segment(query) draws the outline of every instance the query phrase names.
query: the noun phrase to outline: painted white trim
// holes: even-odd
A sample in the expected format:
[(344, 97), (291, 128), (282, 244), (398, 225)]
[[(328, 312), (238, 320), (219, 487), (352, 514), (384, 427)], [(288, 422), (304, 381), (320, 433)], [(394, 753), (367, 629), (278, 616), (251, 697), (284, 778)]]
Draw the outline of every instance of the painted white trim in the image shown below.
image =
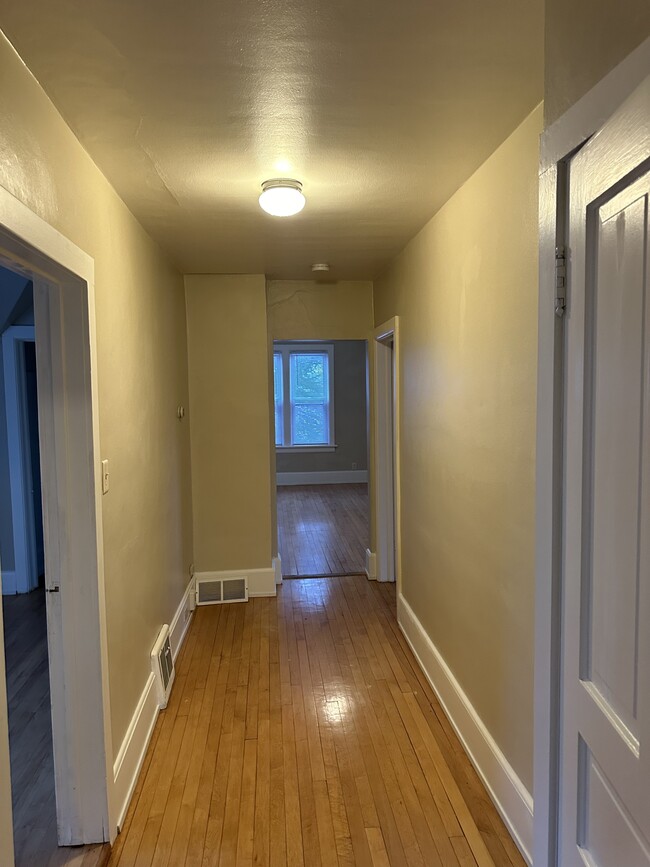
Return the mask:
[(195, 581), (206, 580), (222, 580), (230, 578), (248, 578), (248, 597), (269, 597), (276, 596), (276, 571), (274, 565), (269, 568), (263, 568), (231, 570), (196, 572), (194, 577)]
[(29, 434), (26, 401), (25, 364), (22, 352), (23, 343), (35, 343), (35, 327), (31, 326), (9, 326), (2, 335), (2, 346), (5, 392), (6, 421), (14, 558), (15, 586), (14, 593), (27, 593), (36, 588), (38, 583), (33, 502), (30, 493), (33, 486), (29, 446)]
[(283, 583), (282, 566), (280, 553), (274, 557), (272, 562), (275, 575), (275, 586), (279, 585)]
[(128, 807), (130, 803), (159, 712), (158, 698), (155, 686), (155, 677), (152, 671), (148, 676), (145, 686), (114, 763), (113, 775), (114, 781), (114, 796), (117, 807), (117, 829), (121, 830)]
[(341, 471), (299, 472), (280, 472), (276, 474), (277, 486), (310, 485), (344, 484), (349, 483), (368, 483), (368, 470), (346, 470)]
[(174, 661), (179, 652), (191, 623), (193, 611), (195, 610), (194, 602), (195, 582), (193, 577), (188, 584), (175, 614), (170, 625), (170, 642)]
[(400, 628), (426, 677), (437, 696), (450, 722), (525, 860), (530, 866), (533, 840), (533, 801), (529, 792), (505, 757), (440, 653), (404, 597), (399, 593), (397, 603), (397, 617)]
[(290, 369), (291, 365), (291, 356), (295, 354), (324, 353), (328, 358), (328, 400), (327, 404), (328, 420), (328, 442), (320, 445), (325, 450), (328, 446), (334, 451), (335, 426), (334, 360), (334, 346), (332, 342), (305, 343), (273, 341), (273, 355), (280, 355), (282, 362), (283, 383), (282, 394), (283, 435), (283, 446), (276, 446), (276, 449), (318, 449), (316, 445), (303, 447), (292, 442), (292, 422), (291, 379)]
[[(121, 829), (136, 785), (159, 712), (158, 698), (155, 686), (155, 677), (152, 671), (148, 677), (132, 718), (115, 760), (113, 768), (114, 796), (117, 807), (117, 829)], [(195, 585), (193, 577), (187, 587), (170, 625), (170, 640), (174, 662), (176, 660), (186, 636), (192, 619), (192, 613), (194, 609), (190, 607)]]
[(536, 475), (535, 689), (534, 784), (535, 815), (534, 820), (534, 862), (541, 867), (556, 867), (557, 823), (560, 720), (561, 634), (562, 469), (563, 455), (562, 441), (564, 386), (564, 322), (554, 314), (555, 280), (555, 247), (564, 242), (566, 164), (572, 153), (594, 134), (648, 75), (650, 68), (650, 38), (647, 39), (543, 133), (541, 141), (540, 176), (538, 357), (537, 390)]
[(553, 168), (599, 129), (617, 109), (644, 80), (650, 72), (650, 37), (648, 37), (597, 84), (574, 104), (566, 113), (544, 130), (541, 140), (540, 173)]
[(376, 553), (371, 552), (370, 549), (366, 549), (365, 556), (365, 571), (366, 575), (369, 580), (377, 580), (376, 565)]
[(337, 444), (332, 444), (327, 446), (318, 445), (275, 446), (276, 453), (277, 455), (286, 454), (309, 454), (330, 453), (334, 453), (338, 447)]
[(401, 593), (401, 488), (400, 475), (401, 469), (400, 420), (401, 368), (399, 329), (399, 317), (395, 316), (374, 330), (372, 358), (374, 373), (374, 410), (371, 414), (374, 418), (374, 436), (372, 460), (374, 469), (374, 511), (376, 526), (376, 559), (375, 574), (378, 581), (397, 581), (397, 593)]
[(46, 581), (49, 587), (65, 582), (65, 593), (49, 593), (47, 611), (58, 835), (60, 845), (114, 840), (116, 823), (113, 801), (113, 759), (106, 623), (100, 466), (99, 423), (93, 259), (4, 188), (0, 188), (0, 262), (34, 281), (34, 305), (39, 396), (39, 416)]
[(2, 595), (15, 595), (17, 591), (16, 588), (16, 575), (15, 571), (0, 570), (0, 578), (2, 593)]

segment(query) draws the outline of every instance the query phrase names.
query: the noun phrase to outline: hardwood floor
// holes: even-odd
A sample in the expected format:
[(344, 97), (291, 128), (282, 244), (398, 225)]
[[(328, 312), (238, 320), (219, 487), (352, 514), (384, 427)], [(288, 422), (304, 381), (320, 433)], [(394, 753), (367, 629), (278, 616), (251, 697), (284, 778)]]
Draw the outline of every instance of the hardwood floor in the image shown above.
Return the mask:
[(284, 577), (359, 574), (365, 570), (365, 552), (369, 544), (369, 509), (367, 484), (338, 484), (340, 485), (278, 486), (277, 493), (279, 547)]
[(58, 848), (57, 839), (46, 623), (45, 594), (41, 589), (28, 594), (2, 597), (6, 661), (15, 857), (16, 867), (82, 867), (98, 867), (104, 863), (110, 851), (109, 845)]
[(247, 603), (199, 608), (177, 663), (177, 676), (168, 708), (160, 714), (124, 826), (108, 863), (114, 867), (161, 865), (193, 867), (254, 865), (321, 867), (356, 865), (363, 867), (521, 867), (524, 863), (450, 727), (396, 624), (394, 586), (368, 582), (364, 576), (289, 581), (279, 588), (277, 599), (255, 598)]

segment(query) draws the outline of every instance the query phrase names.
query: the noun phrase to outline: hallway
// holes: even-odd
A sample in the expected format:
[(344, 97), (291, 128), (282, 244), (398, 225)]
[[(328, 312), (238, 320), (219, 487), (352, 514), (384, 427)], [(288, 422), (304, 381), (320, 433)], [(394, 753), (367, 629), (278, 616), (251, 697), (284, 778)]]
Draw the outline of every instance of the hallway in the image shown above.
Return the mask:
[(395, 588), (354, 577), (289, 581), (279, 588), (277, 598), (255, 598), (247, 604), (199, 608), (178, 661), (177, 677), (168, 708), (160, 715), (124, 825), (109, 862), (112, 867), (158, 864), (178, 865), (324, 865), (419, 865), (423, 867), (520, 867), (524, 863), (478, 779), (399, 631), (395, 617)]

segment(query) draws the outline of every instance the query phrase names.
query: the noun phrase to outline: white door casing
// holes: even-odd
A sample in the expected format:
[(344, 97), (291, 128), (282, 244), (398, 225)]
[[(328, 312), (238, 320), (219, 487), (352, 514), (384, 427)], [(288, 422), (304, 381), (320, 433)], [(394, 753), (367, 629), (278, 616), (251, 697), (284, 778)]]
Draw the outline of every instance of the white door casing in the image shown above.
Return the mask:
[(400, 390), (399, 371), (399, 318), (395, 317), (375, 330), (373, 343), (374, 355), (374, 421), (375, 425), (374, 448), (374, 492), (376, 524), (376, 576), (378, 581), (398, 582), (398, 595), (401, 590), (400, 480), (399, 437), (399, 394)]
[[(115, 839), (117, 823), (114, 790), (104, 584), (98, 396), (94, 299), (94, 260), (0, 186), (0, 263), (34, 281), (34, 303), (45, 560), (48, 634), (58, 834), (61, 846)], [(0, 790), (7, 790), (8, 747), (0, 731)], [(0, 799), (0, 827), (5, 827), (11, 806)], [(6, 699), (0, 694), (0, 718), (6, 714)], [(4, 678), (4, 663), (0, 658), (0, 677)]]
[(650, 864), (650, 800), (648, 796), (650, 733), (650, 397), (650, 266), (647, 255), (650, 242), (650, 82), (649, 78), (571, 161), (569, 203), (569, 289), (566, 318), (565, 503), (563, 571), (562, 718), (560, 772), (559, 863), (564, 867), (642, 867)]

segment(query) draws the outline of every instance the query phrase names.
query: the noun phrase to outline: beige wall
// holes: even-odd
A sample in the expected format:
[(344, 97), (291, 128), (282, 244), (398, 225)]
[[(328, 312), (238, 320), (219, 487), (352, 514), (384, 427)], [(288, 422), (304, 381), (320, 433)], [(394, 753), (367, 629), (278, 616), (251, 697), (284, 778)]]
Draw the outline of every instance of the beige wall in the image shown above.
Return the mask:
[(238, 276), (192, 275), (185, 278), (188, 327), (195, 567), (198, 572), (237, 569), (270, 568), (273, 553), (270, 474), (271, 448), (269, 408), (269, 359), (267, 337), (265, 279), (263, 275)]
[(532, 710), (533, 665), (534, 521), (534, 463), (537, 296), (537, 199), (538, 137), (542, 127), (542, 110), (539, 106), (411, 242), (375, 286), (375, 319), (378, 324), (397, 314), (400, 318), (401, 365), (401, 465), (403, 594), (522, 781), (532, 790), (533, 721)]
[(269, 332), (272, 340), (303, 340), (307, 339), (330, 340), (344, 340), (367, 339), (373, 328), (373, 287), (371, 281), (341, 281), (329, 283), (317, 283), (313, 281), (269, 281), (267, 290), (268, 302)]
[(645, 0), (546, 0), (545, 27), (545, 117), (547, 126), (559, 117), (645, 39), (650, 36), (650, 3)]
[(150, 671), (150, 650), (161, 623), (170, 621), (182, 597), (191, 558), (191, 513), (189, 428), (176, 419), (176, 405), (188, 403), (185, 310), (182, 278), (132, 216), (69, 130), (57, 111), (4, 38), (0, 36), (0, 116), (5, 120), (0, 128), (0, 184), (95, 259), (95, 280), (101, 452), (110, 462), (111, 491), (102, 498), (108, 643), (113, 743), (117, 753)]

